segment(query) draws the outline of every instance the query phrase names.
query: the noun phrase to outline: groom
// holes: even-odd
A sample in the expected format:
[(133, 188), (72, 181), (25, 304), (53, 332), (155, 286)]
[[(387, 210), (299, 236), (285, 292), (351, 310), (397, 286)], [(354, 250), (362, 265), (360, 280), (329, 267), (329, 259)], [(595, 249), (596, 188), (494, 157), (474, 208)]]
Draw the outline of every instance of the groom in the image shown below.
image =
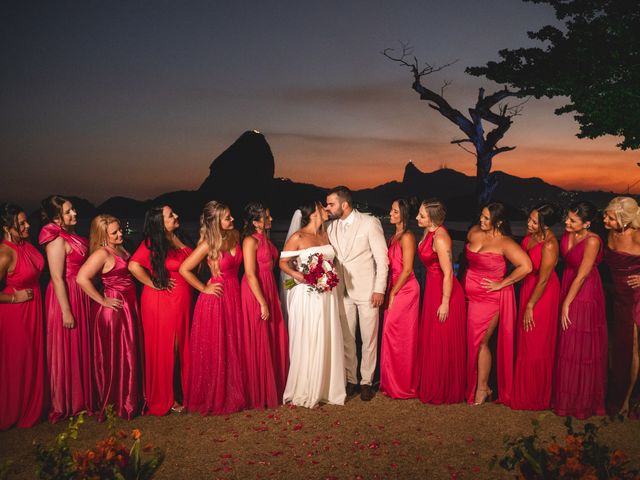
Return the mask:
[(355, 394), (357, 387), (357, 358), (355, 341), (356, 327), (359, 320), (362, 343), (362, 356), (360, 369), (361, 379), (361, 400), (368, 401), (373, 398), (372, 381), (377, 359), (378, 309), (383, 304), (388, 270), (387, 248), (381, 223), (377, 218), (359, 212), (353, 208), (351, 191), (347, 187), (339, 186), (328, 192), (327, 199), (327, 211), (331, 221), (327, 229), (330, 242), (336, 251), (338, 273), (341, 280), (340, 285), (341, 296), (344, 306), (340, 313), (343, 334), (347, 383), (346, 388), (348, 397)]

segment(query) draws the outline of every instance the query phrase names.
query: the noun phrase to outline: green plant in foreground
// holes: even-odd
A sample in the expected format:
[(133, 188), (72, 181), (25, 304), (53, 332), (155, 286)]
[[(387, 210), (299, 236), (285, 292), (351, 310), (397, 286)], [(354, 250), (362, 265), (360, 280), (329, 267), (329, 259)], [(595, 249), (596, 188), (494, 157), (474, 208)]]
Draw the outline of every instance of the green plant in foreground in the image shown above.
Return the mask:
[[(103, 439), (99, 440), (94, 447), (86, 450), (72, 449), (69, 445), (69, 439), (77, 440), (80, 425), (84, 422), (84, 411), (76, 417), (69, 418), (68, 431), (58, 434), (52, 445), (35, 444), (36, 470), (37, 479), (45, 480), (70, 480), (93, 479), (134, 480), (144, 480), (151, 479), (163, 463), (165, 456), (163, 450), (148, 444), (143, 447), (141, 441), (141, 432), (137, 429), (132, 430), (131, 434), (121, 431), (116, 434), (115, 427), (115, 416), (111, 407), (106, 409), (108, 435)], [(130, 436), (133, 440), (133, 444), (130, 448), (122, 441)], [(142, 460), (142, 453), (153, 451), (151, 457), (145, 461)]]
[[(571, 417), (567, 417), (564, 422), (567, 432), (563, 444), (560, 444), (554, 436), (551, 442), (540, 439), (540, 420), (547, 414), (543, 414), (537, 419), (532, 420), (533, 430), (532, 435), (521, 435), (512, 439), (508, 436), (504, 437), (505, 453), (500, 459), (496, 454), (490, 461), (489, 468), (494, 468), (496, 463), (504, 470), (512, 472), (519, 478), (533, 480), (557, 478), (589, 480), (614, 479), (640, 479), (639, 470), (629, 468), (629, 463), (625, 454), (619, 450), (613, 450), (598, 439), (599, 426), (592, 423), (585, 423), (583, 431), (576, 431), (573, 426)], [(602, 426), (609, 424), (608, 419), (603, 419)]]

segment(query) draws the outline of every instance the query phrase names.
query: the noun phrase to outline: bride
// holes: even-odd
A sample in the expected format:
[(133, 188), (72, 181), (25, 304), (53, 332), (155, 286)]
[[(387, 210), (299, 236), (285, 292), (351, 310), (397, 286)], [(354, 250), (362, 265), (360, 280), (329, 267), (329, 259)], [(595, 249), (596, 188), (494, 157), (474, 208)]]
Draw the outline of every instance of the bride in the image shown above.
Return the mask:
[(296, 265), (307, 263), (311, 255), (321, 253), (325, 259), (333, 261), (335, 254), (323, 226), (328, 217), (327, 213), (319, 202), (312, 202), (300, 208), (300, 229), (291, 235), (284, 247), (279, 264), (282, 271), (298, 282), (288, 293), (288, 314), (290, 367), (282, 402), (312, 408), (322, 403), (343, 405), (346, 397), (345, 388), (344, 357), (342, 333), (339, 317), (337, 289), (322, 293), (311, 290), (304, 282), (303, 274), (296, 269)]

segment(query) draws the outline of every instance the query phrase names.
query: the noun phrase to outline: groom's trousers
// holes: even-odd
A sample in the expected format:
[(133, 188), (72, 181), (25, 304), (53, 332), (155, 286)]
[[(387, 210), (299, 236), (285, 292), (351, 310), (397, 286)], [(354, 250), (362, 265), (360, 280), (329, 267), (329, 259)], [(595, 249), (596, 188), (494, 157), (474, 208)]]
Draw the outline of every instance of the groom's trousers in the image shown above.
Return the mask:
[(343, 335), (345, 358), (345, 364), (346, 376), (349, 383), (357, 384), (356, 327), (359, 321), (362, 344), (362, 355), (360, 368), (361, 384), (372, 385), (373, 377), (377, 360), (377, 346), (379, 319), (379, 308), (371, 306), (371, 301), (357, 301), (345, 296), (343, 301), (344, 311), (340, 310), (340, 317)]

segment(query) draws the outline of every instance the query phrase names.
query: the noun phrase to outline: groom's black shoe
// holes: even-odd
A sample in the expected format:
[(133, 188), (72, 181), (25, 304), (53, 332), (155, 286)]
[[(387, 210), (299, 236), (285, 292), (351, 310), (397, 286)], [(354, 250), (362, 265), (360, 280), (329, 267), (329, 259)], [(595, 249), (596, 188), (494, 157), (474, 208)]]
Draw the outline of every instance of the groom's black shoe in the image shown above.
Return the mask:
[(358, 385), (351, 383), (348, 382), (346, 385), (346, 396), (349, 397), (354, 396), (357, 392)]
[(375, 394), (371, 385), (369, 385), (363, 384), (362, 386), (361, 384), (361, 389), (360, 396), (362, 401), (371, 401)]

